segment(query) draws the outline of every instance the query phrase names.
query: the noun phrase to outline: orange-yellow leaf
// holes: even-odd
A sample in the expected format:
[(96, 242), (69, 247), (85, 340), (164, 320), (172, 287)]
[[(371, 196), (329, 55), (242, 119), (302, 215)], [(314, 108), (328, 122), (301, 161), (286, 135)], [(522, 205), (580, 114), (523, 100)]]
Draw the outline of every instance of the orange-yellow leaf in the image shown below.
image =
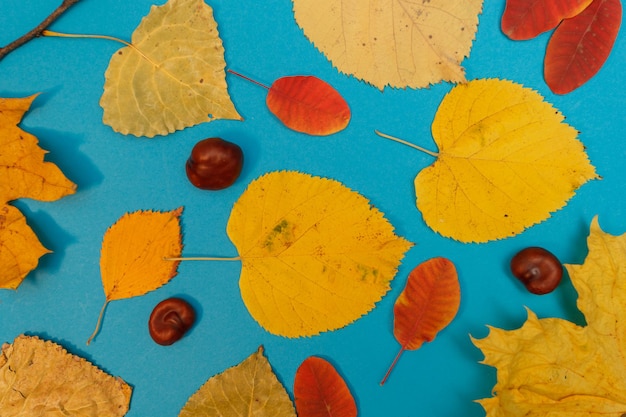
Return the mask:
[(181, 208), (171, 211), (164, 212), (148, 211), (139, 211), (125, 214), (112, 226), (107, 231), (103, 239), (100, 263), (101, 275), (103, 287), (106, 298), (96, 330), (91, 338), (97, 334), (104, 309), (109, 301), (139, 296), (156, 289), (167, 283), (176, 275), (179, 262), (165, 259), (180, 257), (182, 249), (182, 239), (180, 222)]
[(14, 207), (9, 205), (0, 207), (0, 288), (16, 289), (21, 283), (29, 272), (36, 268), (40, 257), (49, 252), (40, 242), (37, 237), (27, 224), (26, 220), (20, 211)]
[(0, 356), (0, 413), (2, 417), (55, 416), (64, 416), (85, 417), (89, 416), (108, 417), (122, 417), (128, 412), (132, 388), (122, 380), (107, 374), (84, 359), (69, 353), (58, 344), (31, 336), (20, 335), (10, 344), (3, 344)]
[(585, 319), (586, 325), (581, 326), (559, 318), (540, 318), (528, 309), (528, 319), (520, 329), (506, 330), (491, 327), (487, 337), (472, 342), (485, 354), (484, 363), (497, 369), (497, 381), (493, 389), (493, 397), (479, 401), (486, 411), (487, 417), (518, 416), (534, 417), (555, 416), (621, 417), (626, 414), (626, 313), (626, 233), (616, 237), (603, 231), (594, 217), (587, 242), (589, 251), (583, 265), (565, 265), (573, 285), (578, 293), (577, 305)]
[(438, 257), (429, 260), (417, 266), (409, 275), (406, 286), (398, 298), (394, 306), (394, 335), (402, 347), (382, 383), (384, 383), (390, 372), (404, 350), (415, 350), (421, 347), (423, 343), (432, 341), (438, 333), (452, 321), (458, 310), (460, 303), (460, 289), (457, 272), (453, 263), (446, 258)]
[(355, 401), (345, 381), (331, 363), (319, 357), (312, 356), (303, 361), (296, 373), (294, 383), (294, 390), (295, 404), (298, 417), (357, 417), (357, 409)]

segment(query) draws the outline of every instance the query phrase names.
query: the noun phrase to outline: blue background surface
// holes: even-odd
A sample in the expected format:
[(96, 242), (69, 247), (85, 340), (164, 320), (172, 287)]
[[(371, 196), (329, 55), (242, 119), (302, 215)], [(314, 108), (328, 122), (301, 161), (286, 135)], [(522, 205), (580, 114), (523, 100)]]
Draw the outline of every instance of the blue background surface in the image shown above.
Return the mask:
[[(135, 387), (128, 417), (176, 416), (187, 400), (208, 378), (240, 362), (263, 344), (270, 363), (291, 395), (296, 368), (311, 354), (329, 359), (350, 385), (362, 417), (435, 415), (440, 416), (483, 416), (483, 409), (473, 400), (489, 396), (496, 377), (494, 369), (479, 364), (482, 356), (469, 337), (485, 337), (488, 325), (511, 329), (519, 327), (526, 318), (525, 305), (542, 317), (555, 316), (585, 323), (575, 304), (576, 294), (567, 277), (558, 289), (545, 297), (528, 294), (508, 273), (508, 260), (521, 248), (535, 244), (553, 251), (564, 263), (582, 263), (587, 252), (586, 239), (591, 218), (597, 214), (603, 230), (617, 235), (626, 231), (626, 204), (623, 67), (626, 63), (625, 38), (621, 33), (606, 64), (590, 82), (566, 96), (552, 95), (542, 78), (543, 57), (549, 33), (530, 41), (514, 42), (502, 35), (499, 24), (505, 1), (485, 1), (471, 55), (463, 62), (468, 79), (494, 77), (508, 79), (537, 90), (567, 117), (567, 122), (580, 131), (590, 159), (603, 179), (585, 184), (567, 206), (546, 221), (513, 238), (484, 244), (463, 244), (442, 237), (426, 227), (414, 203), (413, 179), (433, 158), (374, 135), (374, 128), (436, 150), (429, 129), (440, 100), (453, 86), (443, 83), (422, 90), (376, 89), (336, 71), (296, 25), (290, 0), (211, 0), (225, 50), (227, 66), (267, 84), (284, 75), (311, 74), (330, 82), (348, 101), (353, 114), (349, 128), (335, 135), (318, 139), (288, 130), (266, 110), (264, 89), (228, 75), (229, 92), (244, 121), (215, 121), (151, 140), (119, 135), (103, 124), (99, 102), (109, 58), (121, 45), (106, 40), (35, 39), (0, 62), (0, 97), (22, 97), (41, 92), (20, 126), (37, 137), (49, 156), (79, 188), (76, 194), (48, 204), (24, 199), (15, 202), (45, 246), (52, 250), (16, 291), (0, 290), (0, 341), (10, 342), (21, 333), (37, 335), (57, 342)], [(183, 205), (184, 255), (237, 255), (224, 230), (232, 205), (250, 181), (267, 171), (290, 169), (335, 179), (365, 196), (387, 215), (399, 234), (416, 243), (406, 256), (390, 292), (371, 313), (343, 329), (309, 338), (289, 339), (270, 335), (254, 322), (242, 302), (238, 288), (239, 262), (181, 263), (178, 275), (169, 284), (145, 296), (110, 303), (99, 335), (90, 346), (85, 346), (104, 300), (98, 263), (101, 241), (106, 229), (125, 213), (143, 209), (170, 210)], [(399, 348), (392, 334), (393, 304), (413, 267), (434, 256), (445, 256), (457, 264), (462, 292), (461, 308), (453, 323), (418, 351), (405, 352), (386, 385), (378, 384)], [(219, 136), (239, 144), (247, 155), (243, 174), (233, 187), (219, 192), (200, 191), (188, 183), (183, 167), (192, 146), (201, 138)], [(154, 0), (82, 0), (50, 28), (62, 32), (107, 34), (128, 40)], [(150, 339), (146, 319), (157, 302), (174, 295), (186, 297), (198, 308), (199, 320), (188, 336), (171, 347), (160, 347)], [(37, 24), (61, 2), (52, 0), (0, 1), (0, 45), (4, 45)]]

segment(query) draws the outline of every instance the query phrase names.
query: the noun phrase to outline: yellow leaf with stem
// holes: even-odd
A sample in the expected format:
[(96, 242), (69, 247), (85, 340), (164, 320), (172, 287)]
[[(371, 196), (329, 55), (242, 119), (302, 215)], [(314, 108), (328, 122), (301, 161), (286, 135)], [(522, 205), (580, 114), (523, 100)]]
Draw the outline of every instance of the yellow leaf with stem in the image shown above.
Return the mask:
[(385, 134), (380, 135), (414, 147), (435, 157), (436, 161), (430, 166), (421, 170), (414, 180), (417, 206), (429, 227), (442, 235), (464, 242), (482, 242), (510, 237), (550, 217), (551, 213), (560, 209), (574, 196), (576, 190), (589, 180), (598, 177), (585, 152), (583, 144), (577, 139), (577, 131), (564, 122), (563, 115), (533, 90), (507, 80), (485, 79), (455, 86), (442, 100), (432, 125), (432, 134), (440, 150), (433, 152)]
[(497, 368), (497, 381), (493, 389), (493, 397), (480, 400), (489, 417), (533, 417), (556, 416), (623, 417), (626, 413), (626, 320), (626, 235), (613, 236), (602, 231), (596, 218), (592, 221), (587, 242), (589, 251), (583, 265), (565, 265), (578, 295), (577, 306), (585, 316), (586, 326), (580, 326), (559, 318), (539, 318), (529, 310), (527, 320), (521, 328), (509, 331), (491, 327), (488, 337), (472, 341), (485, 355), (483, 363)]
[[(239, 256), (231, 259), (243, 262), (239, 284), (243, 300), (253, 318), (270, 333), (290, 337), (310, 336), (343, 327), (368, 313), (388, 291), (404, 253), (412, 246), (410, 242), (396, 235), (392, 226), (376, 208), (372, 207), (367, 199), (336, 181), (296, 172), (282, 171), (266, 174), (252, 182), (233, 207), (227, 226), (228, 235), (238, 250)], [(181, 259), (213, 260), (221, 258), (183, 258)]]

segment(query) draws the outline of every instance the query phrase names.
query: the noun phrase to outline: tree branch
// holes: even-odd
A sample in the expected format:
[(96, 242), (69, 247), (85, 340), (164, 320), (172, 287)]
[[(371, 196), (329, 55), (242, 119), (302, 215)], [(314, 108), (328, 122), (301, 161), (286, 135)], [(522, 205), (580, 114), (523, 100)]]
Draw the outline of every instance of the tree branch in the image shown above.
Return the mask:
[(0, 61), (10, 53), (31, 40), (42, 35), (42, 32), (65, 12), (73, 5), (79, 2), (81, 0), (63, 0), (62, 4), (37, 26), (30, 31), (6, 46), (0, 48)]

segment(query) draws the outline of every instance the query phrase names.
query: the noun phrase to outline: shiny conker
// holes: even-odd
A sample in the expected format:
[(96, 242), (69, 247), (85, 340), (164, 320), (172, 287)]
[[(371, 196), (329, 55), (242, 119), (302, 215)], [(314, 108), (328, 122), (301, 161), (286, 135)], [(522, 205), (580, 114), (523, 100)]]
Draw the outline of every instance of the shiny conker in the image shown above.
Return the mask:
[(148, 324), (150, 335), (155, 342), (161, 345), (170, 345), (182, 338), (187, 331), (193, 326), (196, 316), (194, 308), (186, 301), (180, 298), (172, 297), (162, 301), (155, 306), (150, 316)]
[(193, 185), (201, 189), (210, 190), (220, 190), (228, 187), (232, 185), (240, 175), (243, 165), (243, 150), (236, 144), (217, 137), (212, 137), (200, 141), (195, 144), (186, 163), (186, 173), (189, 180)]
[(527, 247), (516, 254), (511, 260), (510, 265), (511, 271), (516, 278), (526, 287), (529, 292), (540, 295), (548, 293), (554, 290), (560, 282), (563, 274), (563, 268), (561, 262), (549, 251), (540, 247)]

